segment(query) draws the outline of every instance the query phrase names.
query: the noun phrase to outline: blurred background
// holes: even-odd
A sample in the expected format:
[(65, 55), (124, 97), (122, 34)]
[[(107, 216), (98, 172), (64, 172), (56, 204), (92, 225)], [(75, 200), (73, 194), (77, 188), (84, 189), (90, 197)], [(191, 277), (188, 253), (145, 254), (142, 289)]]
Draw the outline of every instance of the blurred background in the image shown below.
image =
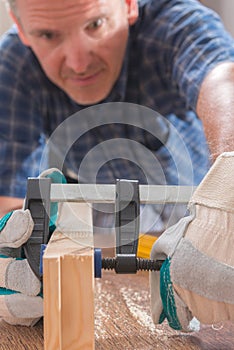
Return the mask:
[(0, 35), (9, 28), (12, 22), (7, 12), (5, 4), (2, 0), (0, 0)]
[(234, 23), (233, 19), (234, 7), (234, 1), (232, 0), (202, 0), (201, 2), (207, 6), (215, 10), (221, 17), (224, 23), (226, 28), (232, 35), (234, 38)]

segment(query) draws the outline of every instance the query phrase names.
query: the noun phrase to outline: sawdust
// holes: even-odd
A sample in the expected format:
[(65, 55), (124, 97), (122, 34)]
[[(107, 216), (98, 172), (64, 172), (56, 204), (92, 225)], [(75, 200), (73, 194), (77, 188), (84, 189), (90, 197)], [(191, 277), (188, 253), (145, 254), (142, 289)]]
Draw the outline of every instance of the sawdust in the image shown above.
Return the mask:
[(110, 310), (110, 305), (107, 305), (114, 302), (114, 298), (113, 294), (108, 292), (103, 288), (103, 284), (106, 285), (110, 285), (110, 282), (106, 280), (102, 282), (100, 280), (96, 280), (95, 283), (95, 287), (96, 305), (98, 305), (98, 309), (96, 306), (95, 313), (95, 335), (96, 339), (106, 339), (110, 336), (109, 335), (106, 331), (107, 326), (110, 321), (110, 315), (106, 310)]
[(135, 291), (131, 288), (123, 287), (120, 291), (125, 302), (132, 316), (139, 324), (139, 325), (143, 327), (149, 331), (153, 334), (159, 336), (161, 340), (166, 341), (168, 338), (165, 333), (165, 329), (163, 329), (159, 326), (156, 327), (152, 319), (151, 314), (150, 306), (149, 304), (150, 296), (149, 292), (144, 291), (146, 290)]
[(135, 291), (130, 288), (124, 287), (120, 289), (120, 291), (125, 302), (128, 308), (132, 315), (141, 326), (146, 327), (152, 332), (156, 331), (155, 330), (155, 326), (150, 315), (150, 310), (145, 307), (145, 304), (143, 307), (141, 304), (150, 298), (149, 294), (144, 291)]
[[(118, 276), (110, 272), (105, 272), (102, 279), (95, 281), (95, 292), (96, 304), (98, 307), (95, 311), (95, 336), (97, 341), (106, 341), (113, 338), (120, 340), (125, 344), (131, 343), (132, 340), (136, 344), (138, 344), (136, 337), (147, 347), (148, 341), (147, 342), (148, 337), (152, 337), (157, 343), (156, 339), (161, 342), (167, 342), (171, 332), (165, 332), (165, 325), (155, 325), (152, 320), (150, 306), (150, 295), (149, 288), (139, 288), (141, 277), (131, 279), (132, 282), (130, 286), (126, 281), (129, 277), (127, 276)], [(109, 278), (106, 279), (106, 274)], [(147, 333), (147, 339), (145, 337)], [(131, 346), (129, 349), (133, 349)]]

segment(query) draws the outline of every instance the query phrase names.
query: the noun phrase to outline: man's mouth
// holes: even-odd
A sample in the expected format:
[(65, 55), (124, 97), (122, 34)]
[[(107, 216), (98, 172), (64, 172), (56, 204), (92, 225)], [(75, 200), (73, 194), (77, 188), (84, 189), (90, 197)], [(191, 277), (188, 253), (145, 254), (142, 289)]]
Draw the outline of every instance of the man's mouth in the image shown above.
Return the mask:
[(72, 83), (81, 86), (85, 86), (93, 84), (99, 79), (103, 71), (104, 70), (102, 70), (97, 71), (97, 72), (85, 75), (73, 74), (64, 75), (63, 79), (67, 80)]

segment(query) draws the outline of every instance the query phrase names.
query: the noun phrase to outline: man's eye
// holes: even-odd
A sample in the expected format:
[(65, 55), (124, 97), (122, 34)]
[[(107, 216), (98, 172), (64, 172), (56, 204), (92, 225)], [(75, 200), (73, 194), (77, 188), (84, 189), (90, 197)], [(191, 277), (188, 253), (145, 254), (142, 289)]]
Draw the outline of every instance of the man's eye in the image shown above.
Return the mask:
[(44, 32), (40, 33), (40, 37), (45, 39), (48, 40), (52, 40), (57, 36), (53, 33), (48, 31), (49, 32)]
[(100, 28), (104, 21), (102, 18), (99, 18), (97, 19), (88, 25), (88, 29), (90, 30), (94, 30)]

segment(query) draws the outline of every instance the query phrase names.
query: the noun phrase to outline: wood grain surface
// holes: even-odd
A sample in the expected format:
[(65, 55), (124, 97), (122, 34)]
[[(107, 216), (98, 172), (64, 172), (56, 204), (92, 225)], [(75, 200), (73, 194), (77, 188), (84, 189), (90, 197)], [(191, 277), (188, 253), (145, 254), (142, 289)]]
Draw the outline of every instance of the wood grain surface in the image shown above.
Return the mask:
[[(94, 273), (93, 250), (90, 246), (78, 244), (69, 238), (63, 232), (55, 231), (52, 236), (47, 246), (43, 259), (44, 307), (44, 346), (45, 350), (60, 350), (94, 349), (94, 284), (93, 277)], [(92, 232), (86, 232), (92, 238)]]
[[(95, 280), (95, 350), (234, 350), (234, 324), (229, 323), (225, 323), (213, 326), (205, 326), (197, 333), (186, 334), (170, 329), (166, 322), (156, 327), (152, 322), (150, 315), (149, 300), (149, 293), (148, 272), (142, 272), (135, 275), (117, 275), (111, 271), (103, 272), (103, 278)], [(42, 321), (32, 328), (10, 326), (2, 321), (0, 324), (0, 350), (43, 350), (43, 326)]]

